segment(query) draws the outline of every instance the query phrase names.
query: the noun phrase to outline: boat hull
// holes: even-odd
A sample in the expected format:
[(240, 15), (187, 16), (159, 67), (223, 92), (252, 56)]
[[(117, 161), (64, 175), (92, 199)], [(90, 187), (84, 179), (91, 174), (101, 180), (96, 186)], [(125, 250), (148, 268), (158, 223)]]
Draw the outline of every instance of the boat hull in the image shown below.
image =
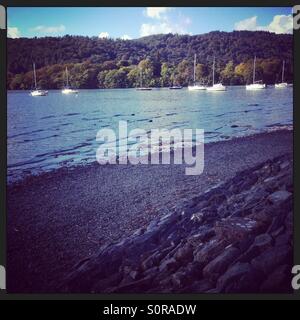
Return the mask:
[(207, 90), (206, 89), (206, 87), (205, 86), (195, 85), (193, 86), (188, 86), (188, 90), (191, 91)]
[(48, 95), (48, 91), (44, 90), (33, 90), (35, 91), (31, 91), (30, 94), (32, 96), (46, 96)]
[(70, 89), (63, 89), (62, 92), (62, 94), (77, 94), (78, 92), (78, 90)]
[(173, 86), (168, 88), (171, 90), (179, 90), (183, 88), (180, 86)]
[(251, 85), (246, 85), (246, 90), (258, 90), (265, 89), (266, 87), (266, 85), (264, 84), (249, 84)]
[(278, 83), (280, 84), (275, 84), (275, 88), (287, 88), (289, 86), (288, 83)]
[(216, 84), (211, 87), (207, 87), (206, 90), (209, 91), (217, 91), (215, 92), (221, 91), (225, 91), (227, 90), (226, 86), (225, 86), (221, 84)]

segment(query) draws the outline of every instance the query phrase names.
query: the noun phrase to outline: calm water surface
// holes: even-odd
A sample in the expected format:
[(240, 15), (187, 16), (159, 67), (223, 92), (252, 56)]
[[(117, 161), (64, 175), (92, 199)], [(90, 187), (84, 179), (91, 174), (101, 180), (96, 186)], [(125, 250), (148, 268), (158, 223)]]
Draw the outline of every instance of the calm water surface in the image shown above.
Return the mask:
[(37, 174), (63, 166), (69, 166), (96, 161), (96, 151), (99, 144), (96, 140), (97, 131), (102, 128), (111, 128), (117, 130), (119, 120), (128, 120), (128, 130), (135, 128), (142, 128), (148, 131), (154, 128), (200, 128), (205, 130), (205, 143), (253, 134), (286, 126), (292, 126), (293, 120), (293, 88), (279, 89), (272, 87), (259, 91), (246, 91), (244, 87), (229, 87), (226, 92), (211, 92), (201, 91), (191, 92), (186, 89), (179, 90), (157, 89), (150, 91), (138, 91), (134, 89), (80, 90), (78, 95), (63, 95), (60, 91), (52, 90), (47, 97), (31, 97), (27, 91), (13, 91), (8, 93), (8, 181), (12, 182), (30, 174)]

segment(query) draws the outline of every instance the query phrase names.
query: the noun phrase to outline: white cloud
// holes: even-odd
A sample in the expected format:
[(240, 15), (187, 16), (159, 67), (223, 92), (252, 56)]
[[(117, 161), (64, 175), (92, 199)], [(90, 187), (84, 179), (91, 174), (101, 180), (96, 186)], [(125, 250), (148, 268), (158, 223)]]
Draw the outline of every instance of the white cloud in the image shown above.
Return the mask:
[(293, 19), (292, 15), (275, 15), (273, 19), (269, 26), (269, 31), (271, 31), (277, 33), (292, 33), (293, 27)]
[(147, 36), (154, 34), (162, 34), (171, 33), (172, 31), (172, 27), (166, 23), (162, 23), (158, 24), (142, 24), (140, 30), (140, 34), (142, 37)]
[(120, 38), (123, 40), (131, 40), (132, 39), (129, 35), (125, 34)]
[(101, 32), (98, 37), (101, 38), (109, 38), (109, 33), (107, 32)]
[(169, 7), (147, 7), (145, 11), (145, 15), (148, 17), (155, 19), (162, 19), (167, 11), (171, 10), (171, 8)]
[(16, 27), (8, 27), (7, 30), (7, 37), (10, 38), (18, 38), (22, 35), (21, 34), (20, 30)]
[(235, 23), (234, 29), (237, 30), (261, 31), (266, 31), (273, 32), (278, 34), (285, 33), (292, 33), (293, 25), (293, 20), (292, 15), (274, 15), (273, 19), (269, 25), (263, 26), (258, 25), (257, 20), (257, 16), (254, 16), (250, 18)]
[[(181, 14), (180, 12), (172, 16), (165, 14), (162, 19), (161, 12), (160, 13), (160, 18), (157, 18), (157, 12), (155, 18), (160, 20), (153, 23), (143, 23), (140, 28), (140, 34), (143, 38), (143, 36), (148, 36), (154, 34), (165, 34), (169, 33), (186, 34), (191, 34), (187, 29), (192, 22), (190, 18)], [(161, 8), (150, 8), (153, 9), (163, 9)], [(170, 7), (165, 9), (171, 9)], [(152, 12), (152, 13), (154, 17), (154, 13)], [(163, 11), (164, 13), (167, 11)]]
[(244, 30), (255, 31), (257, 27), (257, 16), (253, 16), (253, 17), (243, 20), (239, 21), (240, 22), (235, 23), (234, 29), (240, 31), (240, 30)]
[(53, 26), (48, 26), (40, 25), (30, 29), (31, 32), (35, 32), (43, 34), (58, 34), (63, 33), (66, 29), (67, 28), (63, 25)]

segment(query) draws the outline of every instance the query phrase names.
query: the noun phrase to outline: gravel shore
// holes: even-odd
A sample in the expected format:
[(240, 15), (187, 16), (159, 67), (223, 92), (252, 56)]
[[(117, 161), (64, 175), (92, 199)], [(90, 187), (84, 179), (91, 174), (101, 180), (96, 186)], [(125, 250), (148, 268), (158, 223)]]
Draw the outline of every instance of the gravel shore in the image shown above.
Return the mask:
[(211, 188), (232, 178), (239, 172), (251, 168), (282, 155), (293, 154), (293, 131), (276, 131), (223, 142), (212, 143), (205, 146), (205, 160), (204, 173), (199, 176), (186, 176), (184, 173), (185, 165), (111, 165), (101, 166), (97, 164), (71, 169), (61, 169), (35, 177), (29, 178), (20, 183), (8, 187), (7, 192), (8, 241), (7, 282), (8, 292), (55, 292), (61, 281), (73, 268), (76, 263), (97, 253), (100, 246), (117, 242), (129, 236), (137, 229), (148, 225), (154, 219), (178, 211), (183, 208), (193, 199)]

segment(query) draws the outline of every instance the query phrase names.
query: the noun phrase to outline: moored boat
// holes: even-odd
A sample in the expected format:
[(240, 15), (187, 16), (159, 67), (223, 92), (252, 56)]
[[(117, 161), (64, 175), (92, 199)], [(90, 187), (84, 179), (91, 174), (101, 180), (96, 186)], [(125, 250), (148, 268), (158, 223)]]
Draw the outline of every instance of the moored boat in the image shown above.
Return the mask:
[(35, 63), (33, 63), (33, 73), (34, 77), (35, 89), (30, 92), (30, 95), (33, 96), (44, 96), (48, 95), (48, 91), (46, 90), (42, 90), (37, 88), (37, 83), (36, 74)]
[(246, 90), (257, 90), (264, 89), (266, 88), (266, 84), (265, 84), (261, 81), (263, 80), (255, 81), (256, 62), (256, 56), (254, 57), (253, 68), (253, 80), (252, 84), (246, 85)]
[(169, 88), (169, 89), (174, 90), (182, 89), (182, 86), (178, 86), (174, 85), (170, 87)]
[(195, 53), (194, 58), (193, 79), (193, 85), (189, 85), (188, 88), (189, 91), (206, 90), (206, 87), (203, 85), (197, 84), (196, 81), (196, 55)]
[(69, 87), (69, 82), (68, 71), (67, 66), (65, 71), (66, 77), (66, 84), (65, 88), (63, 88), (61, 92), (63, 93), (61, 94), (77, 94), (78, 92), (78, 90), (73, 89)]
[(282, 72), (281, 83), (279, 83), (275, 84), (275, 88), (287, 88), (289, 86), (288, 83), (284, 82), (284, 77), (285, 65), (285, 61), (283, 61)]
[(226, 86), (225, 86), (221, 83), (216, 83), (218, 84), (213, 83), (215, 82), (215, 58), (214, 56), (213, 65), (213, 82), (212, 86), (208, 87), (206, 87), (206, 90), (209, 91), (217, 91), (215, 92), (221, 91), (225, 91), (227, 90)]

